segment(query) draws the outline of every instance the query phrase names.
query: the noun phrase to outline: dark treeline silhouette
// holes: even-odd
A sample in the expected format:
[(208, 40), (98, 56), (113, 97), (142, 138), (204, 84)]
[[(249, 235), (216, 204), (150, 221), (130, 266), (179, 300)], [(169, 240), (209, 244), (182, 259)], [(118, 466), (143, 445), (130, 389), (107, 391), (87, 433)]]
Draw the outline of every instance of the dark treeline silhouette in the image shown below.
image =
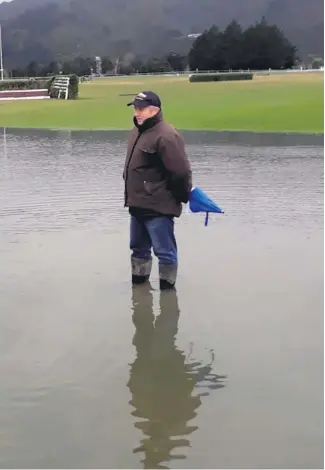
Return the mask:
[(214, 24), (223, 29), (235, 18), (245, 28), (264, 16), (270, 24), (275, 24), (284, 31), (289, 40), (297, 46), (301, 59), (305, 62), (309, 60), (309, 55), (323, 57), (324, 51), (323, 39), (324, 35), (324, 0), (142, 0), (16, 0), (9, 2), (0, 0), (0, 19), (3, 37), (4, 61), (9, 70), (15, 67), (26, 67), (33, 59), (46, 66), (51, 60), (68, 61), (79, 55), (83, 57), (108, 56), (114, 61), (116, 56), (123, 58), (127, 55), (151, 57), (161, 57), (169, 51), (187, 55), (193, 43), (194, 37), (190, 34), (199, 34)]
[(297, 60), (297, 54), (296, 47), (290, 43), (283, 33), (277, 26), (268, 24), (264, 18), (260, 22), (252, 26), (245, 30), (235, 21), (231, 22), (224, 31), (220, 31), (215, 25), (210, 29), (197, 38), (189, 54), (189, 65), (192, 70), (230, 70), (249, 69), (254, 70), (292, 68), (295, 64)]
[[(296, 47), (287, 39), (282, 31), (275, 25), (269, 25), (263, 17), (260, 22), (244, 30), (237, 21), (232, 21), (222, 32), (216, 25), (207, 30), (194, 41), (188, 56), (171, 51), (162, 57), (142, 58), (144, 57), (126, 55), (112, 58), (102, 57), (102, 74), (111, 74), (153, 73), (192, 70), (246, 70), (285, 69), (292, 68), (298, 60)], [(80, 76), (90, 75), (97, 72), (95, 58), (85, 58), (78, 56), (72, 60), (61, 63), (53, 61), (49, 64), (44, 65), (36, 61), (31, 62), (26, 68), (16, 68), (11, 71), (12, 77), (26, 76), (31, 77), (53, 75), (60, 73), (67, 74), (76, 74)]]
[[(102, 73), (110, 75), (117, 74), (150, 73), (179, 71), (183, 71), (187, 68), (188, 62), (188, 56), (171, 52), (163, 57), (155, 57), (148, 59), (144, 59), (140, 57), (135, 57), (131, 59), (117, 61), (116, 58), (113, 62), (109, 57), (102, 57)], [(54, 75), (61, 73), (64, 74), (76, 74), (80, 76), (87, 76), (92, 74), (96, 74), (96, 62), (94, 58), (89, 58), (77, 57), (72, 60), (61, 63), (53, 60), (50, 64), (44, 65), (36, 61), (32, 61), (26, 68), (23, 67), (11, 69), (11, 77), (32, 77)]]

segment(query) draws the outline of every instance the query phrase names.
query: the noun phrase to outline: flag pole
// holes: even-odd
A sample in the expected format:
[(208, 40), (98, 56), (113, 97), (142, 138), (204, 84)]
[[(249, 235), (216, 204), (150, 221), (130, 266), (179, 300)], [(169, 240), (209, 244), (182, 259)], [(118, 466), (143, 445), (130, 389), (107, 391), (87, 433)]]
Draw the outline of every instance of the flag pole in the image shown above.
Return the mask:
[(3, 52), (2, 35), (2, 28), (0, 23), (0, 65), (1, 81), (5, 80), (4, 79), (4, 75), (3, 60)]

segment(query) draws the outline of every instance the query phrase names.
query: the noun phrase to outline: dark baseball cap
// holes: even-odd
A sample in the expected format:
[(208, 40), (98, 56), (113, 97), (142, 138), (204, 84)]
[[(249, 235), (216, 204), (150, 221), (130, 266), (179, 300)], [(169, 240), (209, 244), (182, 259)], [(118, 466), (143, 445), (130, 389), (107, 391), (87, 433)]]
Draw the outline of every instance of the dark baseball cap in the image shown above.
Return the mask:
[(158, 95), (155, 93), (151, 91), (143, 91), (138, 94), (132, 102), (128, 103), (127, 107), (132, 105), (138, 108), (144, 108), (150, 106), (155, 106), (159, 108), (161, 108), (161, 101)]

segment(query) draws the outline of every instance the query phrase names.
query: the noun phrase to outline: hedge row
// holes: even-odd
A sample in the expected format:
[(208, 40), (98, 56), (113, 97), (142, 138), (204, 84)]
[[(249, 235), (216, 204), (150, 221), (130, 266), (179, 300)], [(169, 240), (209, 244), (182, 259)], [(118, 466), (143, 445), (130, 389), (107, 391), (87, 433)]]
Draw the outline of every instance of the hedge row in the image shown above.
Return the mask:
[(43, 89), (47, 89), (48, 87), (48, 80), (40, 79), (29, 79), (27, 80), (8, 80), (0, 81), (0, 91), (17, 90), (28, 90)]
[(191, 83), (206, 82), (216, 82), (225, 81), (248, 80), (252, 80), (253, 78), (253, 73), (247, 72), (243, 72), (241, 73), (222, 73), (200, 74), (194, 74), (190, 75), (189, 80)]

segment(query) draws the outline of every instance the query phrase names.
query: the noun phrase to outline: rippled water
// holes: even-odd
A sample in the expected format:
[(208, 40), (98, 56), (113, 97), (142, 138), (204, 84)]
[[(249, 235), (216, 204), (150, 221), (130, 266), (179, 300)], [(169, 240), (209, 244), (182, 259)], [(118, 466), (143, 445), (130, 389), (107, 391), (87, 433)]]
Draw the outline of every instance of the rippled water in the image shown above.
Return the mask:
[(225, 210), (225, 215), (211, 216), (209, 226), (204, 228), (204, 216), (185, 212), (176, 224), (180, 256), (180, 270), (177, 293), (159, 293), (156, 266), (152, 280), (152, 290), (141, 288), (132, 293), (129, 280), (128, 215), (123, 206), (123, 184), (121, 176), (125, 152), (125, 133), (20, 131), (10, 130), (0, 138), (0, 468), (321, 468), (323, 463), (323, 148), (302, 137), (218, 135), (211, 133), (185, 133), (196, 184), (206, 190)]

